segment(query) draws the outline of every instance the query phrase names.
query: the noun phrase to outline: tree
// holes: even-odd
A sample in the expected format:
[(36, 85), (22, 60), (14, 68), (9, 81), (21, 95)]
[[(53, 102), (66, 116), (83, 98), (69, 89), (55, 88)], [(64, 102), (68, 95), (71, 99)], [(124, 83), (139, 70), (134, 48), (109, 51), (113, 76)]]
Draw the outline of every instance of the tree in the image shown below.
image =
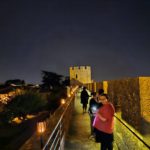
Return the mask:
[(49, 94), (47, 98), (48, 102), (48, 107), (50, 111), (53, 111), (59, 107), (61, 103), (61, 99), (64, 98), (64, 100), (67, 96), (67, 89), (65, 87), (61, 87), (59, 88), (58, 88), (54, 91)]
[(64, 86), (70, 86), (70, 77), (69, 76), (65, 77), (65, 78), (62, 83)]
[(15, 79), (11, 80), (7, 80), (5, 83), (5, 85), (9, 85), (13, 84), (18, 85), (24, 85), (25, 83), (25, 81), (23, 80), (18, 79)]
[(47, 101), (46, 100), (42, 98), (42, 96), (37, 93), (29, 91), (17, 96), (12, 99), (5, 107), (5, 113), (6, 113), (9, 120), (11, 121), (13, 118), (18, 117), (19, 117), (19, 118), (24, 120), (25, 119), (27, 114), (32, 114), (42, 111), (46, 105)]
[(62, 85), (61, 82), (62, 84), (62, 77), (64, 76), (60, 75), (59, 75), (55, 73), (46, 71), (42, 71), (42, 83), (43, 81), (42, 87), (43, 87), (48, 90), (51, 90), (55, 88), (56, 86), (56, 88)]

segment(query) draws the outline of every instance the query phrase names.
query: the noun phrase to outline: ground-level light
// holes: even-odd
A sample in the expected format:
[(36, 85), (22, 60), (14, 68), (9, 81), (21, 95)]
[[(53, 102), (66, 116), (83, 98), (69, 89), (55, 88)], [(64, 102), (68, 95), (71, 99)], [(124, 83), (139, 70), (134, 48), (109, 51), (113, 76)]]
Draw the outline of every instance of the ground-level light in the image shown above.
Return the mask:
[(65, 104), (65, 99), (61, 99), (61, 104)]
[(46, 122), (45, 121), (41, 121), (37, 123), (37, 131), (40, 135), (40, 139), (41, 149), (43, 148), (43, 141), (42, 134), (45, 132), (46, 128)]

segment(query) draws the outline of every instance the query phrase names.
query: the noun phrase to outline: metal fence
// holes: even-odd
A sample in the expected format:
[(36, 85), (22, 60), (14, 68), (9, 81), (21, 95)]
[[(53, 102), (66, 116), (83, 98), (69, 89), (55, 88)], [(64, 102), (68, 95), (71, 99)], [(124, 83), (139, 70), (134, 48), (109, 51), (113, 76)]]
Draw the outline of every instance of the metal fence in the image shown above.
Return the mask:
[(66, 103), (61, 106), (53, 115), (53, 119), (55, 118), (59, 118), (59, 120), (57, 120), (57, 122), (54, 127), (51, 134), (50, 135), (46, 143), (43, 148), (43, 150), (63, 150), (64, 148), (64, 144), (65, 136), (67, 132), (69, 126), (69, 122), (71, 117), (72, 111), (74, 107), (74, 95), (70, 98), (66, 99)]

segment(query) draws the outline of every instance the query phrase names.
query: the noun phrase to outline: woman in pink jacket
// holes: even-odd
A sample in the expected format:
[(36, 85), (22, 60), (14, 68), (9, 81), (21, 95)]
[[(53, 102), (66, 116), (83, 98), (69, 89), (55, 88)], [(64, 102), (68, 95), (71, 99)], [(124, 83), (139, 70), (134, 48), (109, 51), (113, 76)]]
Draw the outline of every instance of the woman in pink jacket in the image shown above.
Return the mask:
[(98, 109), (100, 110), (98, 110), (95, 118), (93, 124), (94, 128), (96, 128), (96, 132), (97, 136), (99, 139), (98, 139), (101, 144), (101, 150), (112, 150), (113, 148), (113, 138), (114, 122), (114, 112), (115, 114), (114, 106), (108, 101), (108, 97), (107, 94), (101, 94), (100, 96), (99, 94), (99, 99), (103, 105), (103, 106)]

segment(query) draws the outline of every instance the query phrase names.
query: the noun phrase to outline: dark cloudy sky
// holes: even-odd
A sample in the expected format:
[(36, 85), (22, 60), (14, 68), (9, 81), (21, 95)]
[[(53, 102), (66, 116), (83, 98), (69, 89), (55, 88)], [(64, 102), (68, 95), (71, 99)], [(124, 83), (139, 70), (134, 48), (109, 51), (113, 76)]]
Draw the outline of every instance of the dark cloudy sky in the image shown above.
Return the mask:
[(92, 78), (98, 81), (103, 80), (118, 79), (126, 77), (146, 76), (150, 76), (150, 0), (131, 0), (127, 1), (115, 0), (33, 0), (1, 0), (0, 3), (0, 82), (4, 82), (8, 79), (12, 79), (16, 78), (23, 79), (27, 82), (40, 83), (41, 81), (41, 70), (45, 70), (55, 72), (64, 75), (69, 75), (69, 66), (90, 65), (92, 69)]

